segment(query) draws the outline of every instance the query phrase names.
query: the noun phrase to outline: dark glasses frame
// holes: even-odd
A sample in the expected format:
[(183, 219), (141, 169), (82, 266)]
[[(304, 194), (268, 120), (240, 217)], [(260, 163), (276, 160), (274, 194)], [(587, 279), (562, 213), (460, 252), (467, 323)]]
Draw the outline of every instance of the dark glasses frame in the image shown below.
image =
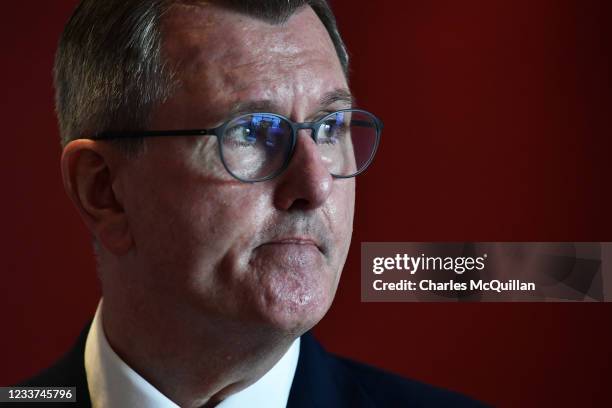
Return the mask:
[[(370, 156), (360, 170), (350, 175), (343, 176), (330, 173), (334, 178), (351, 178), (360, 174), (369, 167), (377, 151), (383, 126), (383, 122), (372, 113), (361, 109), (342, 109), (332, 112), (315, 122), (295, 122), (280, 114), (268, 112), (255, 112), (242, 114), (229, 119), (218, 127), (206, 129), (153, 130), (135, 131), (107, 131), (98, 133), (89, 139), (96, 140), (108, 140), (128, 138), (164, 137), (171, 136), (214, 136), (218, 138), (218, 144), (219, 155), (226, 171), (233, 177), (242, 182), (251, 183), (269, 180), (281, 174), (288, 166), (294, 154), (299, 130), (310, 129), (313, 141), (317, 143), (316, 138), (320, 127), (331, 117), (339, 113), (348, 112), (362, 113), (371, 117), (372, 122), (358, 120), (350, 122), (369, 128), (373, 123), (376, 130), (376, 140)], [(253, 115), (265, 115), (279, 118), (290, 124), (292, 130), (291, 135), (290, 149), (282, 166), (277, 170), (268, 176), (256, 179), (244, 179), (234, 174), (229, 168), (225, 160), (222, 147), (224, 134), (228, 125), (241, 118)]]

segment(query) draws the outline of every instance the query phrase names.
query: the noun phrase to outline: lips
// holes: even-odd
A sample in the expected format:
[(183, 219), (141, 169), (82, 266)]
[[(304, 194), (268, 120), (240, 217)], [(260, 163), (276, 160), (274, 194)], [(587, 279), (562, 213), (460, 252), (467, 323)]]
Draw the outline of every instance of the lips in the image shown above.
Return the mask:
[(324, 262), (323, 251), (318, 241), (311, 237), (295, 236), (272, 239), (257, 247), (253, 255), (260, 267), (272, 268), (276, 267), (285, 270), (312, 270), (320, 269)]
[(308, 237), (287, 237), (285, 238), (275, 239), (265, 243), (260, 246), (271, 245), (306, 245), (315, 246), (319, 251), (323, 252), (321, 246), (315, 239)]

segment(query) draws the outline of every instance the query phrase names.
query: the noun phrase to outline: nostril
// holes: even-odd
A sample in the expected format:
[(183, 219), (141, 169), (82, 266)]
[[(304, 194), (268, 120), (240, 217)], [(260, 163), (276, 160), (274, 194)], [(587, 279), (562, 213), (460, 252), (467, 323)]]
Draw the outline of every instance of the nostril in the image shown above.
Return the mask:
[(311, 207), (309, 201), (305, 199), (300, 198), (293, 201), (287, 210), (290, 211), (302, 211), (307, 210)]

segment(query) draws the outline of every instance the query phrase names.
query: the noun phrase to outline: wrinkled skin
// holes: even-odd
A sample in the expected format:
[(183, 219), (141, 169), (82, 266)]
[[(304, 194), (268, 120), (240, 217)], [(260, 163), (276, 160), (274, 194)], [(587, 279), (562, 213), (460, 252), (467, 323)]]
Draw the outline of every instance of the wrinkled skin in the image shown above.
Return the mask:
[[(241, 322), (299, 336), (322, 318), (332, 302), (350, 242), (354, 203), (354, 180), (333, 179), (325, 168), (308, 131), (301, 131), (290, 167), (282, 174), (271, 181), (248, 184), (233, 179), (222, 167), (214, 137), (184, 137), (148, 139), (146, 153), (126, 164), (116, 182), (128, 219), (135, 246), (129, 258), (133, 296), (145, 302), (153, 300), (169, 308), (183, 307), (204, 319)], [(231, 117), (237, 105), (252, 105), (246, 109), (274, 111), (297, 121), (314, 120), (333, 110), (350, 107), (349, 102), (341, 100), (320, 107), (321, 97), (337, 90), (349, 90), (330, 37), (312, 10), (308, 7), (294, 14), (288, 22), (280, 26), (212, 7), (184, 7), (176, 7), (165, 19), (164, 55), (178, 73), (180, 85), (174, 96), (156, 110), (151, 129), (213, 128)]]

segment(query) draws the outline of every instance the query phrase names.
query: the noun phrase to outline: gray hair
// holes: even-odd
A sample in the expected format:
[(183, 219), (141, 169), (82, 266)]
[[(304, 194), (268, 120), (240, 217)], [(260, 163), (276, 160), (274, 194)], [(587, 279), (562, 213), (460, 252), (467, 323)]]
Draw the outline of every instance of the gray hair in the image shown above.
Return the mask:
[[(93, 136), (105, 130), (139, 130), (146, 129), (153, 108), (171, 96), (176, 84), (176, 75), (162, 56), (161, 48), (162, 42), (161, 19), (172, 5), (183, 2), (196, 3), (198, 1), (174, 0), (83, 0), (77, 7), (67, 24), (59, 42), (54, 69), (54, 81), (56, 92), (56, 109), (59, 123), (62, 147), (74, 139)], [(225, 0), (216, 2), (222, 6), (276, 24), (284, 22), (297, 10), (308, 5), (314, 10), (329, 33), (342, 67), (347, 76), (349, 58), (336, 24), (335, 18), (326, 0)], [(139, 140), (119, 140), (119, 144), (128, 152), (141, 145)]]

